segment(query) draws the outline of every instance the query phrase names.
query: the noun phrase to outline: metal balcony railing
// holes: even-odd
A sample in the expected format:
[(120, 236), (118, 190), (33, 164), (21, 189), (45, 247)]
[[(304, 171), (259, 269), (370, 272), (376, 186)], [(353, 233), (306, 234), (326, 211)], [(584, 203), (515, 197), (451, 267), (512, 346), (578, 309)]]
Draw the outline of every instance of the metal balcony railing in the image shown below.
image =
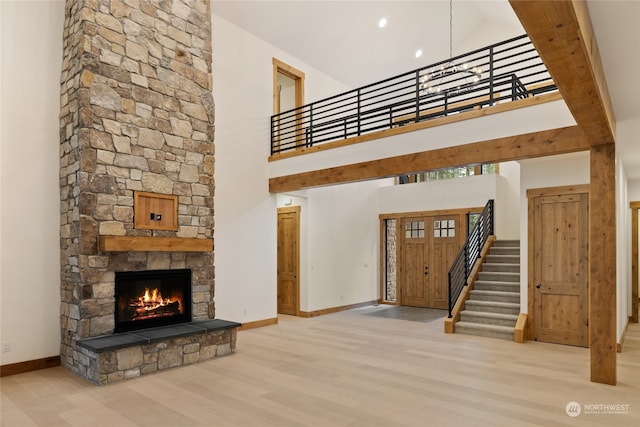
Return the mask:
[(499, 103), (518, 100), (557, 89), (546, 68), (527, 35), (523, 35), (406, 73), (302, 106), (271, 117), (271, 155), (358, 136), (493, 105)]

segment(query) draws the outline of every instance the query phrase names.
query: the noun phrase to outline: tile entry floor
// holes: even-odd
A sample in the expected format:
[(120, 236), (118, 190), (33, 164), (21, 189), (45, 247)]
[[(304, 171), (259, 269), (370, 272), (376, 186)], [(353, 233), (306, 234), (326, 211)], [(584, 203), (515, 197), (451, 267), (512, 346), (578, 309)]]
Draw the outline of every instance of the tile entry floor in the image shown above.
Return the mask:
[(428, 323), (439, 319), (443, 319), (448, 315), (448, 311), (437, 309), (416, 307), (389, 305), (375, 305), (358, 309), (362, 315), (410, 321)]

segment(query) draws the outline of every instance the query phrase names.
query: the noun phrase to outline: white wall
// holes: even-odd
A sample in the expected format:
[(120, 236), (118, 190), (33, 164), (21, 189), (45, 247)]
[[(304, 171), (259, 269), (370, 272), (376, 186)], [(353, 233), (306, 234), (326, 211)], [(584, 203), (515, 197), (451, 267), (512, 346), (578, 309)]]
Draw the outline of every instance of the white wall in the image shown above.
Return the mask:
[(619, 343), (628, 321), (629, 314), (631, 310), (631, 258), (630, 254), (631, 242), (631, 214), (629, 203), (626, 172), (618, 154), (616, 157), (616, 269), (616, 285), (617, 337)]
[(636, 180), (630, 180), (628, 183), (628, 196), (630, 201), (640, 201), (640, 179)]
[[(634, 202), (640, 201), (640, 179), (636, 179), (638, 180), (633, 180), (629, 181), (627, 186), (628, 194), (628, 198), (629, 202)], [(640, 270), (638, 273), (639, 280), (640, 278)], [(640, 252), (640, 241), (639, 243), (639, 254)], [(640, 227), (640, 217), (638, 221)], [(631, 257), (629, 261), (631, 263)], [(630, 301), (631, 303), (631, 298)]]
[(309, 266), (308, 289), (308, 311), (341, 306), (375, 300), (379, 298), (379, 223), (377, 211), (379, 181), (370, 181), (308, 190), (309, 255), (307, 261)]
[[(454, 32), (454, 56), (486, 47), (499, 41), (505, 40), (522, 35), (525, 31), (515, 15), (515, 13), (508, 3), (498, 2), (493, 2), (496, 13), (496, 19), (491, 21), (484, 22), (477, 26), (462, 30), (465, 34), (464, 38), (457, 37)], [(453, 15), (469, 13), (474, 13), (473, 9), (462, 6), (457, 9), (454, 1)], [(456, 28), (454, 22), (454, 31), (460, 31)], [(509, 14), (511, 18), (507, 17)]]
[(617, 284), (618, 288), (617, 321), (617, 339), (619, 343), (628, 318), (632, 313), (632, 273), (631, 268), (632, 264), (631, 251), (631, 211), (629, 203), (633, 201), (640, 201), (640, 169), (631, 167), (624, 168), (621, 160), (620, 153), (623, 149), (626, 156), (634, 157), (631, 164), (638, 164), (640, 160), (640, 117), (627, 115), (623, 119), (616, 122), (616, 149), (617, 153), (616, 176), (616, 200), (618, 204), (617, 217)]
[(519, 165), (515, 162), (510, 162), (500, 165), (500, 174), (480, 175), (462, 178), (410, 184), (385, 186), (380, 188), (380, 198), (379, 213), (386, 213), (426, 211), (444, 209), (453, 209), (475, 207), (484, 207), (489, 199), (495, 199), (495, 228), (494, 232), (499, 239), (508, 239), (517, 240), (519, 236), (519, 184), (520, 180), (519, 171)]
[(520, 163), (513, 161), (511, 162), (504, 162), (499, 164), (499, 175), (505, 179), (498, 180), (498, 192), (496, 212), (496, 235), (499, 239), (506, 240), (520, 240)]
[(372, 181), (302, 191), (295, 194), (283, 194), (277, 196), (277, 207), (300, 206), (300, 310), (307, 312), (375, 300), (379, 299), (379, 255), (378, 188), (384, 181)]
[[(302, 62), (221, 18), (213, 13), (213, 74), (216, 115), (215, 217), (216, 317), (241, 322), (248, 322), (276, 317), (276, 249), (277, 229), (276, 196), (268, 192), (269, 118), (273, 114), (272, 57), (277, 58), (305, 73), (305, 103), (349, 89)], [(306, 286), (301, 292), (303, 311), (312, 295), (308, 295)], [(306, 217), (308, 209), (302, 209), (302, 215)]]
[[(300, 286), (302, 311), (312, 311), (379, 299), (379, 213), (391, 213), (453, 209), (484, 206), (489, 199), (495, 199), (497, 211), (502, 211), (502, 217), (508, 217), (508, 207), (515, 201), (502, 199), (507, 196), (508, 190), (498, 194), (498, 189), (511, 186), (504, 177), (497, 175), (481, 175), (473, 177), (403, 185), (394, 185), (391, 179), (313, 189), (277, 196), (277, 206), (301, 206), (301, 235), (300, 239), (301, 263)], [(506, 219), (517, 224), (519, 215), (511, 215), (516, 219)], [(519, 171), (519, 164), (514, 168)], [(510, 225), (505, 228), (515, 228)]]
[(526, 261), (526, 256), (528, 249), (528, 201), (526, 191), (530, 189), (585, 184), (590, 184), (590, 161), (588, 152), (577, 153), (520, 161), (521, 168), (520, 221), (521, 277), (521, 312), (528, 313), (528, 265)]
[(489, 199), (497, 199), (497, 182), (500, 178), (497, 174), (482, 175), (453, 179), (380, 187), (380, 192), (379, 213), (390, 213), (428, 211), (444, 209), (461, 209), (471, 207), (484, 207)]
[[(631, 266), (631, 212), (629, 202), (640, 200), (640, 169), (631, 167), (627, 167), (624, 171), (627, 177), (627, 181), (620, 181), (621, 197), (621, 208), (626, 214), (626, 228), (620, 229), (621, 236), (627, 236), (627, 242), (617, 242), (625, 246), (619, 246), (619, 253), (626, 254), (625, 261), (627, 266), (622, 266), (628, 270), (628, 279), (627, 306), (628, 310), (627, 315), (631, 315), (632, 300)], [(634, 116), (627, 116), (623, 120), (619, 120), (616, 124), (616, 147), (618, 154), (624, 149), (626, 156), (633, 156), (633, 164), (637, 165), (640, 160), (640, 117)], [(619, 156), (618, 160), (622, 160)]]
[(0, 30), (1, 34), (0, 65), (1, 72), (0, 191), (0, 285), (1, 341), (11, 343), (11, 352), (1, 354), (0, 364), (7, 364), (59, 355), (60, 333), (59, 315), (60, 305), (59, 196), (58, 174), (59, 166), (59, 83), (62, 55), (62, 37), (64, 18), (64, 1), (39, 1), (25, 2), (1, 1), (0, 6)]

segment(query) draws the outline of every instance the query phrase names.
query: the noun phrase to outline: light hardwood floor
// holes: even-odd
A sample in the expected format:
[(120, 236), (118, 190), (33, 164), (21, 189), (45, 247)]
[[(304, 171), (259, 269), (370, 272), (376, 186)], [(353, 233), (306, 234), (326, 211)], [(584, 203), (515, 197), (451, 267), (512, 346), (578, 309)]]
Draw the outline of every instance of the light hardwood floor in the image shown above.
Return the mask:
[[(583, 348), (530, 342), (524, 344), (459, 334), (444, 335), (442, 320), (426, 323), (361, 315), (371, 307), (307, 319), (281, 316), (278, 325), (239, 332), (236, 354), (103, 387), (91, 384), (60, 367), (1, 378), (1, 425), (7, 427), (48, 426), (243, 426), (313, 426), (457, 426), (640, 426), (640, 326), (633, 325), (629, 328), (622, 353), (618, 354), (618, 385), (614, 387), (589, 382), (589, 351)], [(585, 405), (628, 405), (623, 414), (582, 414), (570, 418), (564, 408), (572, 401)]]

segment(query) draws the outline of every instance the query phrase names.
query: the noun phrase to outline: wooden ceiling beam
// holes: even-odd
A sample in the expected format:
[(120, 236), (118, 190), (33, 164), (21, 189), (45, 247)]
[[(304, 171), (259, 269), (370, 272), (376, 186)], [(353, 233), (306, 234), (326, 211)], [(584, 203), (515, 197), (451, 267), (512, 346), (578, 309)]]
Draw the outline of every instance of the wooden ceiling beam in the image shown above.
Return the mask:
[(569, 108), (576, 122), (583, 130), (592, 146), (615, 142), (615, 119), (591, 20), (585, 0), (508, 0), (537, 50)]
[(525, 159), (589, 150), (590, 146), (578, 125), (556, 129), (500, 138), (457, 146), (410, 154), (295, 174), (271, 178), (269, 182), (269, 192), (279, 193), (329, 185), (376, 179), (451, 167)]

